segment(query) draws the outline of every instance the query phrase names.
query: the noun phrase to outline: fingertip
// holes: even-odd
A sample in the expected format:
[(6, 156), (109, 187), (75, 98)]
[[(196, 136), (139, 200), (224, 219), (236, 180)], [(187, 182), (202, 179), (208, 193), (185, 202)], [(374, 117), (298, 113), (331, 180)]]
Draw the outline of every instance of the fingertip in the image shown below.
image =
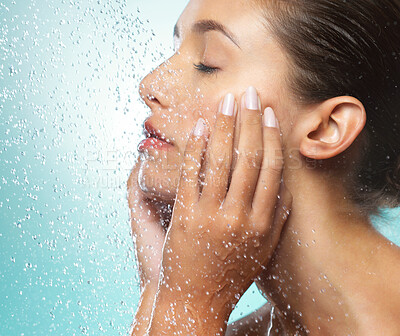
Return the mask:
[(274, 111), (271, 107), (267, 107), (264, 111), (263, 119), (263, 123), (265, 127), (280, 129), (279, 123), (277, 119)]
[(244, 99), (243, 104), (246, 109), (250, 110), (261, 111), (261, 101), (257, 92), (256, 88), (252, 86), (249, 86), (243, 96)]
[(231, 93), (227, 93), (224, 98), (223, 101), (221, 108), (220, 106), (220, 111), (222, 114), (223, 115), (231, 117), (235, 117), (237, 108), (235, 96)]
[(193, 131), (193, 135), (196, 137), (207, 137), (208, 132), (208, 128), (206, 123), (204, 119), (203, 118), (199, 118), (195, 126)]

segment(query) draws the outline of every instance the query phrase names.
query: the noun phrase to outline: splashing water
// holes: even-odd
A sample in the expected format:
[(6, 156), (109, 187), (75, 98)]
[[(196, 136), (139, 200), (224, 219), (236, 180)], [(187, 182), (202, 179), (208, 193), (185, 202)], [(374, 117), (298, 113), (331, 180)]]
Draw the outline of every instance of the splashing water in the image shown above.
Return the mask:
[[(151, 30), (155, 27), (142, 12), (150, 13), (157, 1), (95, 0), (54, 1), (50, 0), (0, 1), (0, 103), (1, 161), (0, 207), (2, 222), (0, 230), (1, 277), (0, 296), (0, 335), (74, 335), (78, 333), (86, 335), (126, 335), (138, 304), (139, 289), (126, 201), (126, 181), (136, 156), (136, 147), (141, 135), (141, 125), (148, 112), (139, 100), (138, 83), (143, 76), (162, 61), (172, 50), (172, 40)], [(172, 28), (186, 1), (178, 1), (163, 24)], [(171, 46), (162, 46), (159, 39), (170, 42)]]

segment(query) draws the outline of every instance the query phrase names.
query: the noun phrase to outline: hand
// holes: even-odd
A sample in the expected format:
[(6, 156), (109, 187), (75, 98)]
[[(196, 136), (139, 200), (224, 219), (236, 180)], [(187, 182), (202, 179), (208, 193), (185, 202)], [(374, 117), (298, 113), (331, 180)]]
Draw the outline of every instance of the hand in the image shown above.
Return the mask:
[(162, 250), (166, 235), (166, 229), (170, 220), (172, 210), (172, 206), (158, 201), (154, 201), (147, 198), (142, 191), (138, 183), (138, 176), (140, 168), (140, 161), (138, 161), (131, 172), (127, 185), (128, 191), (128, 201), (131, 212), (131, 224), (133, 236), (135, 243), (135, 253), (139, 271), (141, 290), (146, 285), (152, 286), (156, 289), (158, 285), (162, 254)]
[[(235, 304), (257, 276), (268, 263), (277, 244), (291, 204), (291, 195), (281, 187), (281, 175), (283, 164), (282, 148), (278, 123), (271, 108), (266, 110), (263, 124), (260, 109), (247, 109), (245, 100), (252, 97), (243, 96), (241, 107), (241, 123), (237, 162), (232, 175), (232, 179), (228, 187), (232, 159), (235, 118), (233, 103), (227, 104), (221, 109), (227, 113), (232, 112), (233, 116), (218, 113), (214, 131), (209, 148), (203, 191), (198, 177), (202, 167), (202, 154), (206, 146), (207, 138), (204, 121), (200, 120), (196, 127), (197, 131), (192, 133), (187, 144), (177, 197), (170, 226), (168, 230), (163, 252), (162, 271), (157, 302), (161, 304), (163, 300), (185, 302), (185, 310), (214, 309), (214, 314), (229, 314)], [(255, 91), (251, 101), (258, 101)], [(230, 306), (229, 313), (224, 311)]]

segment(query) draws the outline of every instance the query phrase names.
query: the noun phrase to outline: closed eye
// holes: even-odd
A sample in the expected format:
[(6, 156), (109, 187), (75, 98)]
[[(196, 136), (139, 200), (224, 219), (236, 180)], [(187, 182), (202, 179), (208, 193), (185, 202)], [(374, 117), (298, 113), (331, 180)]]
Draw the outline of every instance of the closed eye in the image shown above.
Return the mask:
[(201, 72), (204, 73), (208, 74), (212, 74), (218, 71), (219, 69), (220, 68), (212, 67), (208, 66), (202, 63), (198, 63), (200, 64), (194, 64), (195, 69), (196, 69)]

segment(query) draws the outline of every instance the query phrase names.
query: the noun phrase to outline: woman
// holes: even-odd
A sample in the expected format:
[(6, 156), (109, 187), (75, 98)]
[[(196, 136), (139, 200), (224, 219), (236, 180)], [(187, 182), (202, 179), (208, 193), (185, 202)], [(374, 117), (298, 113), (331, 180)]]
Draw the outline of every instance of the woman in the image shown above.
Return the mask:
[[(380, 206), (397, 206), (400, 200), (400, 91), (400, 3), (396, 0), (360, 0), (354, 1), (306, 0), (191, 0), (175, 27), (176, 51), (175, 55), (146, 77), (141, 84), (141, 95), (153, 113), (144, 125), (148, 139), (140, 144), (141, 158), (133, 170), (128, 183), (129, 197), (141, 282), (142, 294), (133, 329), (135, 335), (195, 335), (398, 335), (400, 331), (400, 250), (372, 227), (368, 217)], [(227, 322), (231, 309), (254, 279), (271, 304), (228, 327)], [(283, 179), (286, 185), (279, 191), (283, 148)]]

